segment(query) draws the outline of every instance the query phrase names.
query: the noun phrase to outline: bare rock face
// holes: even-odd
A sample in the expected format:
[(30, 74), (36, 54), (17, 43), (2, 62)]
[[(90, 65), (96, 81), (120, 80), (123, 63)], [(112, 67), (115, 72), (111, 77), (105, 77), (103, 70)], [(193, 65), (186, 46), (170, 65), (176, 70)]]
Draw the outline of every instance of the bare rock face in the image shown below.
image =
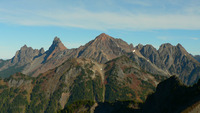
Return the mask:
[(46, 52), (44, 52), (43, 48), (39, 50), (45, 53), (42, 54), (34, 60), (31, 64), (26, 70), (25, 72), (24, 70), (24, 73), (32, 76), (37, 76), (41, 73), (43, 73), (60, 65), (67, 59), (64, 59), (69, 57), (63, 55), (67, 49), (58, 37), (55, 37), (52, 44)]
[(44, 61), (48, 60), (54, 56), (55, 54), (59, 52), (67, 49), (64, 45), (60, 40), (58, 37), (55, 37), (53, 42), (48, 51), (46, 51), (46, 55)]
[(24, 46), (19, 49), (21, 50), (18, 50), (13, 58), (11, 59), (0, 62), (0, 76), (3, 77), (8, 77), (16, 73), (17, 72), (21, 72), (35, 60), (35, 58), (37, 58), (41, 56), (44, 52), (44, 50), (42, 47), (40, 50), (31, 48), (32, 47), (27, 47), (25, 44)]
[(174, 75), (178, 75), (179, 77), (185, 84), (190, 85), (191, 85), (197, 82), (197, 81), (200, 77), (200, 63), (199, 63), (183, 48), (181, 44), (175, 45), (177, 46), (172, 46), (168, 44), (169, 45), (161, 45), (160, 49), (157, 51), (159, 52), (162, 63), (166, 66), (166, 69), (168, 69), (170, 73)]
[(168, 43), (164, 44), (162, 44), (158, 50), (157, 50), (150, 45), (143, 46), (139, 49), (141, 53), (144, 57), (148, 59), (154, 64), (161, 69), (165, 71), (170, 73), (172, 75), (177, 75), (185, 84), (190, 85), (191, 85), (197, 82), (197, 81), (200, 77), (200, 71), (199, 73), (200, 64), (185, 50), (181, 44), (176, 44), (178, 45), (174, 46)]
[(161, 58), (160, 60), (159, 54), (156, 49), (157, 48), (155, 48), (151, 45), (146, 45), (142, 47), (140, 47), (140, 51), (143, 56), (149, 60), (154, 64), (158, 66), (160, 68), (164, 68), (164, 67), (161, 63)]
[(120, 39), (116, 39), (104, 33), (102, 33), (93, 40), (88, 43), (84, 46), (80, 47), (78, 50), (77, 57), (80, 58), (84, 58), (82, 57), (94, 59), (99, 62), (102, 63), (104, 63), (110, 60), (120, 56), (127, 52), (131, 52), (133, 48), (133, 46), (131, 45), (129, 45), (124, 41)]
[(27, 47), (25, 44), (20, 50), (16, 52), (15, 56), (12, 58), (11, 63), (14, 64), (19, 63), (17, 64), (23, 65), (31, 62), (34, 58), (35, 57), (41, 55), (39, 54), (43, 54), (43, 51), (42, 50), (34, 49), (30, 48), (32, 47)]

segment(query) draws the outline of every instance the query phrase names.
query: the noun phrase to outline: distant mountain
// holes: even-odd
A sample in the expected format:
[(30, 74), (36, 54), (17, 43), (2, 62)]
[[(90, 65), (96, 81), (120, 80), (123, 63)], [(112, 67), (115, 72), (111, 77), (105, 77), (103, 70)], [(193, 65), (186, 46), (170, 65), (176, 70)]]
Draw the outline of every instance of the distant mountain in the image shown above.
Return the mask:
[(41, 73), (43, 73), (58, 66), (64, 62), (66, 60), (62, 60), (61, 57), (65, 57), (66, 56), (61, 56), (61, 54), (65, 51), (67, 51), (67, 49), (64, 45), (60, 40), (58, 37), (55, 37), (52, 44), (47, 51), (43, 53), (40, 57), (36, 57), (31, 63), (31, 65), (27, 66), (22, 72), (22, 73), (33, 76), (37, 76)]
[(195, 55), (194, 58), (198, 61), (200, 62), (200, 55)]
[(157, 51), (153, 46), (149, 45), (144, 46), (140, 45), (140, 47), (137, 47), (142, 55), (158, 67), (163, 70), (172, 75), (176, 75), (186, 84), (191, 85), (197, 82), (200, 77), (200, 63), (195, 60), (182, 46), (182, 45), (179, 44), (175, 46), (170, 45), (172, 44), (167, 43), (160, 46), (160, 47)]
[(3, 77), (8, 77), (13, 74), (17, 72), (21, 72), (25, 74), (36, 76), (38, 76), (38, 74), (46, 71), (50, 69), (54, 68), (59, 65), (54, 65), (52, 64), (47, 67), (46, 67), (41, 70), (41, 68), (47, 61), (53, 57), (55, 57), (58, 53), (63, 51), (67, 49), (62, 43), (59, 38), (55, 37), (53, 42), (49, 49), (45, 52), (43, 48), (39, 49), (41, 50), (35, 49), (30, 48), (32, 47), (28, 47), (25, 45), (18, 51), (16, 52), (15, 56), (11, 59), (6, 61), (0, 62), (0, 76)]
[(40, 56), (44, 53), (44, 49), (42, 47), (40, 50), (34, 49), (30, 48), (32, 47), (27, 47), (25, 44), (20, 50), (16, 52), (15, 56), (12, 58), (11, 63), (14, 64), (24, 65), (28, 63), (29, 63), (34, 60), (35, 57), (39, 57)]
[(20, 50), (16, 52), (15, 56), (11, 59), (10, 60), (2, 61), (0, 63), (0, 76), (3, 77), (7, 77), (17, 72), (22, 72), (26, 66), (30, 65), (33, 60), (37, 57), (39, 57), (44, 53), (44, 49), (42, 47), (40, 50), (36, 49), (32, 49), (31, 47), (27, 47), (25, 44)]

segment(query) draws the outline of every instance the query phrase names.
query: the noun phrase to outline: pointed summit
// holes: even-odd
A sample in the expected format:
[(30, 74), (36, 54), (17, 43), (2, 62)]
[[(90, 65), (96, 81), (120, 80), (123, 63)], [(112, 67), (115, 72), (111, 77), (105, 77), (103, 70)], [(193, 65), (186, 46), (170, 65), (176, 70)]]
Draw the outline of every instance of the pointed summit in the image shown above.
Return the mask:
[(112, 37), (104, 33), (101, 33), (100, 35), (96, 37), (96, 40), (100, 40), (104, 41), (110, 39), (114, 39)]
[(39, 51), (42, 55), (45, 51), (43, 47), (39, 50)]
[(60, 40), (58, 37), (55, 37), (52, 44), (49, 49), (48, 52), (51, 52), (55, 50), (58, 51), (62, 51), (66, 49), (67, 49), (64, 45)]
[(53, 56), (54, 56), (54, 54), (59, 52), (62, 51), (66, 50), (67, 49), (58, 37), (55, 37), (52, 44), (49, 49), (49, 50), (46, 51), (46, 54), (45, 61), (49, 59)]
[(27, 47), (26, 43), (25, 45), (20, 48), (27, 48)]
[(58, 37), (56, 36), (53, 41), (53, 43), (62, 43)]
[(27, 47), (26, 43), (25, 45), (20, 48), (21, 51), (24, 51), (28, 49), (28, 48), (32, 48), (31, 47)]
[(111, 37), (105, 33), (102, 33), (98, 36), (96, 37)]
[(130, 45), (126, 43), (126, 42), (121, 39), (114, 38), (104, 33), (102, 33), (93, 40), (88, 43), (79, 49), (79, 51), (77, 55), (78, 58), (82, 57), (85, 58), (89, 58), (96, 59), (96, 61), (103, 63), (104, 63), (110, 60), (120, 56), (123, 54), (125, 54), (127, 52), (131, 52), (133, 49), (133, 45)]
[(62, 51), (63, 50), (67, 49), (58, 37), (55, 37), (51, 46), (50, 46), (49, 50), (52, 49), (58, 49)]
[(184, 49), (184, 47), (179, 43), (175, 46), (180, 49)]

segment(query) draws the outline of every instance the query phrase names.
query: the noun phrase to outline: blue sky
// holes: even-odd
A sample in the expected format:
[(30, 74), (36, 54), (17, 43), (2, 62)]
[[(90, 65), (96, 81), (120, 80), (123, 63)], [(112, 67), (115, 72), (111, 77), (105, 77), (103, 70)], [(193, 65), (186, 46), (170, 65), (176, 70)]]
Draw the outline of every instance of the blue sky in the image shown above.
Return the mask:
[(17, 50), (18, 50), (25, 44), (30, 47), (39, 49), (43, 46), (46, 51), (51, 44), (55, 36), (59, 37), (67, 48), (74, 48), (84, 44), (93, 39), (101, 33), (105, 33), (116, 38), (120, 38), (135, 46), (140, 43), (143, 44), (151, 44), (157, 48), (163, 43), (171, 43), (174, 45), (181, 43), (187, 51), (195, 55), (200, 53), (200, 0), (97, 0), (31, 0), (0, 0), (0, 54), (0, 58), (7, 59), (12, 58)]

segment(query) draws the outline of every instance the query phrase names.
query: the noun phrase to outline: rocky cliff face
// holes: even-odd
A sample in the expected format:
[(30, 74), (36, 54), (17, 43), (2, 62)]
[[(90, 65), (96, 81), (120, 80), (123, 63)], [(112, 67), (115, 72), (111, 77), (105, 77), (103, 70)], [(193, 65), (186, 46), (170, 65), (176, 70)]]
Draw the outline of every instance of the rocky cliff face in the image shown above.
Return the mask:
[(20, 65), (24, 65), (28, 63), (29, 63), (34, 60), (34, 58), (39, 56), (44, 53), (44, 50), (43, 49), (37, 50), (39, 49), (32, 49), (31, 47), (27, 47), (25, 44), (20, 50), (16, 52), (15, 56), (12, 58), (11, 63), (14, 64), (18, 63)]
[(167, 43), (160, 46), (161, 47), (157, 50), (150, 45), (142, 46), (139, 50), (144, 57), (148, 59), (154, 64), (161, 69), (171, 74), (172, 75), (176, 75), (186, 84), (190, 85), (196, 83), (199, 78), (200, 78), (199, 71), (200, 71), (199, 69), (200, 63), (197, 62), (182, 46), (182, 45), (179, 44), (175, 46), (170, 45), (172, 44)]
[(39, 57), (44, 53), (44, 49), (42, 47), (40, 50), (31, 48), (32, 47), (27, 47), (25, 44), (20, 50), (16, 52), (15, 56), (11, 59), (10, 60), (2, 61), (0, 64), (0, 76), (3, 77), (9, 77), (11, 75), (16, 73), (17, 72), (22, 72), (26, 66), (29, 66), (35, 59), (35, 58)]
[[(43, 73), (60, 65), (66, 60), (65, 58), (67, 58), (69, 57), (62, 55), (68, 51), (67, 49), (58, 37), (55, 37), (52, 44), (46, 52), (41, 55), (41, 56), (34, 59), (34, 61), (32, 61), (30, 65), (26, 67), (26, 69), (22, 72), (29, 75), (37, 77), (35, 76), (37, 76), (41, 73)], [(64, 60), (62, 59), (64, 58)]]
[[(57, 59), (60, 58), (56, 56), (61, 52), (65, 51), (67, 49), (62, 43), (58, 37), (55, 37), (52, 44), (49, 49), (45, 52), (43, 48), (39, 49), (41, 50), (35, 49), (30, 48), (32, 47), (28, 47), (25, 45), (18, 51), (16, 52), (15, 56), (11, 59), (7, 61), (1, 62), (2, 66), (0, 69), (1, 70), (0, 75), (3, 77), (9, 76), (17, 72), (22, 72), (25, 74), (31, 75), (38, 76), (38, 74), (44, 72), (57, 66), (61, 64), (58, 61), (58, 65), (54, 65), (51, 63), (47, 64), (49, 65), (45, 67), (41, 70), (40, 67), (47, 63), (46, 62), (52, 58), (53, 58), (57, 57)], [(55, 60), (54, 62), (56, 62)]]

